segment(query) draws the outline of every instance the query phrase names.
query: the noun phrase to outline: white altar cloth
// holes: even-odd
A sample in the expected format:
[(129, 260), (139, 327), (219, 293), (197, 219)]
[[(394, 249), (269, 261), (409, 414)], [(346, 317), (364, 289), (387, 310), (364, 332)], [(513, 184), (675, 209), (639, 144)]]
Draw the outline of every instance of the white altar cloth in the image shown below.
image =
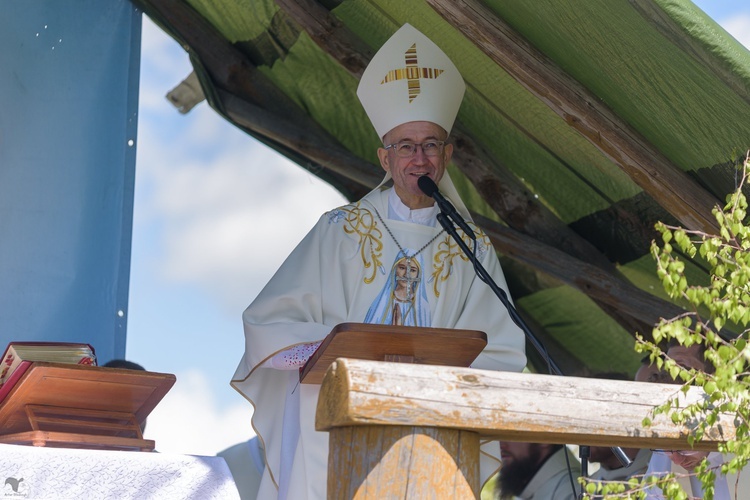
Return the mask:
[(223, 458), (148, 452), (71, 449), (39, 447), (5, 444), (0, 444), (0, 498), (53, 499), (170, 499), (216, 499), (239, 500), (239, 495), (228, 466)]

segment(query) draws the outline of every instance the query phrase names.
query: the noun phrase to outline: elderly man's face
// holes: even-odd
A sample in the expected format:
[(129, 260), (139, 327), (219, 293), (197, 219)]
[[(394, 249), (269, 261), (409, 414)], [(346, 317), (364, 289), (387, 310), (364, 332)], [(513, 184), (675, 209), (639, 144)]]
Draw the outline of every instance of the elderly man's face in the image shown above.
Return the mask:
[(679, 365), (685, 368), (693, 368), (697, 370), (706, 370), (706, 363), (703, 358), (700, 346), (694, 345), (687, 347), (681, 345), (677, 345), (669, 348), (666, 355), (671, 358)]
[(634, 380), (639, 382), (660, 383), (672, 383), (668, 373), (658, 368), (658, 366), (655, 361), (654, 363), (649, 365), (643, 364), (641, 366), (635, 374)]
[[(444, 174), (446, 166), (450, 160), (453, 149), (451, 144), (445, 144), (436, 156), (427, 156), (420, 146), (413, 155), (405, 158), (397, 155), (394, 148), (387, 149), (383, 148), (378, 148), (378, 155), (382, 166), (386, 171), (391, 173), (394, 183), (394, 189), (404, 204), (412, 209), (425, 208), (433, 205), (434, 200), (423, 193), (419, 188), (417, 182), (422, 175), (428, 175), (437, 184)], [(432, 122), (416, 121), (399, 125), (386, 134), (384, 141), (386, 145), (397, 144), (403, 141), (408, 141), (421, 144), (427, 141), (445, 141), (447, 137), (445, 130)]]

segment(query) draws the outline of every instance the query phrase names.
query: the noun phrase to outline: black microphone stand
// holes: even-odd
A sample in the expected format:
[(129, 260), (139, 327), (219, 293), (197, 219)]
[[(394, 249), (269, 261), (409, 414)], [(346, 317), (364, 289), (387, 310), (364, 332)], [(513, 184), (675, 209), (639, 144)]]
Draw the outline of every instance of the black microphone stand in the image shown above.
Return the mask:
[[(437, 219), (446, 232), (450, 235), (473, 264), (478, 277), (489, 286), (507, 309), (512, 320), (523, 332), (529, 341), (547, 363), (550, 373), (562, 376), (563, 374), (559, 367), (549, 355), (544, 345), (539, 341), (520, 316), (503, 289), (498, 286), (476, 257), (474, 253), (458, 234), (454, 223), (450, 218), (461, 217), (455, 212), (447, 214), (442, 211), (437, 215)], [(581, 459), (582, 475), (588, 478), (588, 462), (590, 447), (581, 445), (579, 449), (579, 455)], [(629, 466), (632, 462), (620, 447), (611, 447), (612, 451), (624, 467)]]

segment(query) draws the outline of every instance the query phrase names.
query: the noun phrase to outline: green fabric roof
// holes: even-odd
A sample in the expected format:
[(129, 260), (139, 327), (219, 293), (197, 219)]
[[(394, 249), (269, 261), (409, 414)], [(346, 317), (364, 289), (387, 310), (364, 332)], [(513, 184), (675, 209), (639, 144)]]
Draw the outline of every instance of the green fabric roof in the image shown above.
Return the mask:
[[(363, 64), (404, 22), (412, 24), (439, 45), (457, 65), (468, 87), (455, 127), (475, 144), (457, 143), (457, 150), (467, 153), (450, 168), (469, 208), (545, 245), (568, 252), (583, 265), (608, 266), (608, 279), (623, 281), (653, 296), (655, 308), (664, 300), (648, 250), (654, 223), (690, 220), (685, 211), (695, 208), (707, 211), (735, 187), (733, 164), (750, 146), (750, 53), (688, 0), (482, 0), (456, 4), (448, 0), (348, 0), (344, 1), (190, 0), (186, 3), (164, 0), (137, 0), (148, 15), (188, 48), (210, 105), (241, 128), (293, 159), (354, 199), (371, 188), (373, 182), (323, 159), (328, 151), (342, 151), (378, 179), (381, 175), (375, 152), (379, 142), (355, 94)], [(635, 371), (639, 356), (632, 350), (634, 330), (649, 334), (649, 321), (618, 312), (617, 300), (628, 302), (628, 296), (610, 297), (581, 285), (568, 268), (550, 273), (497, 244), (517, 306), (568, 372)], [(475, 10), (490, 24), (511, 33), (516, 58), (550, 73), (543, 81), (530, 81), (492, 58), (488, 51), (450, 11)], [(628, 169), (630, 147), (645, 151), (640, 172)], [(290, 141), (269, 131), (267, 116), (278, 118), (274, 125), (289, 130)], [(605, 117), (603, 129), (591, 128), (587, 110)], [(314, 153), (306, 146), (305, 133), (316, 139), (311, 144), (331, 144)], [(466, 158), (485, 158), (487, 171), (478, 170)], [(569, 240), (585, 249), (576, 253), (555, 242)], [(467, 26), (488, 37), (495, 33), (479, 23)], [(255, 113), (244, 109), (226, 95), (248, 103)], [(556, 90), (572, 89), (566, 99)], [(706, 276), (698, 267), (691, 273)]]

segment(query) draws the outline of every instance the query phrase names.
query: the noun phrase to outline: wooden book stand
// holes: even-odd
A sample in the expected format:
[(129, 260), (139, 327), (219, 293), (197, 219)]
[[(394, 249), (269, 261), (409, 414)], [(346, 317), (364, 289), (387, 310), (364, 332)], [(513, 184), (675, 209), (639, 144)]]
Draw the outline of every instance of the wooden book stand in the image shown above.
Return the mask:
[(334, 360), (342, 358), (449, 366), (467, 367), (472, 363), (487, 344), (487, 336), (483, 331), (401, 326), (354, 323), (343, 323), (335, 326), (300, 371), (300, 383), (320, 384), (327, 369)]
[(34, 362), (0, 405), (0, 443), (20, 444), (56, 447), (154, 451), (155, 441), (143, 439), (140, 424), (176, 382), (175, 375), (133, 370), (67, 364)]

